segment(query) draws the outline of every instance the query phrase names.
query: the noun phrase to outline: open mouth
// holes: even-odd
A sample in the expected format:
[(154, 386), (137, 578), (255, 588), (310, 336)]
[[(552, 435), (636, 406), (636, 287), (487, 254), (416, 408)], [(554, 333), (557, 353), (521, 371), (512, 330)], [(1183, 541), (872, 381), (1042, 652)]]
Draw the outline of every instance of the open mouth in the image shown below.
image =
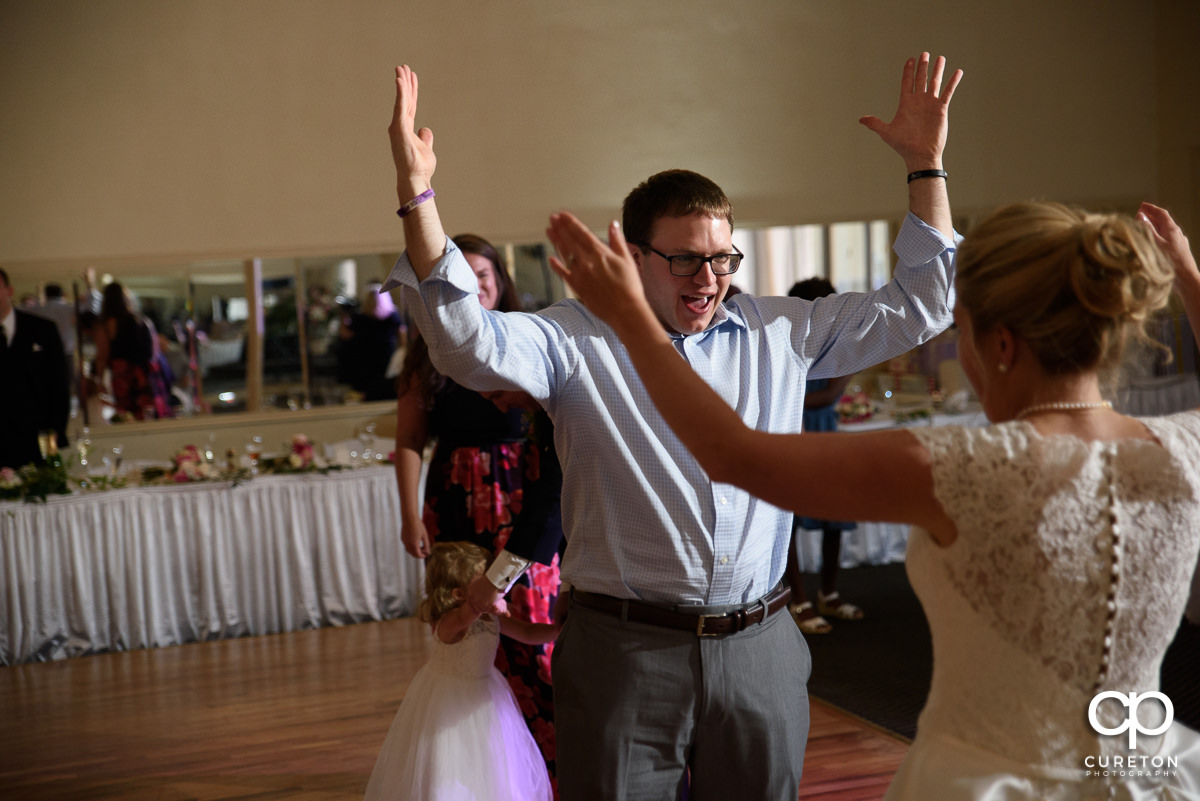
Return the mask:
[(695, 296), (693, 295), (682, 295), (686, 307), (693, 313), (698, 315), (702, 315), (708, 312), (712, 307), (714, 296), (708, 295)]

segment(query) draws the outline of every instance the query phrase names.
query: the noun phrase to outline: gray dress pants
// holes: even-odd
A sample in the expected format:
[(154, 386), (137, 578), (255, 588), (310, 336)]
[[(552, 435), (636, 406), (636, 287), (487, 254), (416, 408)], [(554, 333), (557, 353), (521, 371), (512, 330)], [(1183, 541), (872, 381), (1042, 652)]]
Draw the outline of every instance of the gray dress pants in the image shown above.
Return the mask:
[(553, 665), (558, 785), (562, 801), (659, 801), (680, 797), (688, 768), (691, 772), (689, 797), (693, 801), (751, 799), (796, 801), (810, 719), (806, 687), (812, 660), (802, 636), (786, 609), (742, 632), (718, 638), (698, 638), (695, 633), (627, 621), (573, 603), (553, 653)]

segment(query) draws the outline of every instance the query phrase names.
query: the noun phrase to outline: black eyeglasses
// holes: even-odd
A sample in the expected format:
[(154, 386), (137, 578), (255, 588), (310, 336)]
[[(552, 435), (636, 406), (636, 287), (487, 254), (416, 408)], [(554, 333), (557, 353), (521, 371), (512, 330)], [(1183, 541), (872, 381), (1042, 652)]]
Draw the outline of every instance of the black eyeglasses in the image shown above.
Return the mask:
[(640, 244), (639, 246), (651, 251), (667, 261), (672, 275), (683, 277), (688, 277), (697, 274), (706, 263), (710, 265), (714, 275), (726, 275), (736, 272), (744, 255), (736, 246), (732, 246), (735, 253), (716, 254), (711, 256), (701, 256), (693, 254), (667, 255), (646, 244)]

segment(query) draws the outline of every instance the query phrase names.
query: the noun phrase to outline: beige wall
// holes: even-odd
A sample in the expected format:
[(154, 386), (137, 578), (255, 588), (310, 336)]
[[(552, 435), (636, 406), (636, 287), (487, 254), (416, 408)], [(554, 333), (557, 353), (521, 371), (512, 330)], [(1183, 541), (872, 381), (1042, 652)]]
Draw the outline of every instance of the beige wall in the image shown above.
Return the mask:
[(1157, 127), (1159, 199), (1190, 234), (1194, 249), (1200, 246), (1200, 55), (1197, 50), (1200, 39), (1200, 3), (1195, 0), (1160, 0), (1156, 4), (1155, 68), (1158, 117)]
[(905, 201), (902, 163), (855, 120), (864, 113), (892, 116), (902, 60), (924, 48), (943, 53), (968, 72), (954, 103), (947, 161), (956, 210), (966, 213), (1018, 198), (1044, 197), (1096, 204), (1162, 196), (1195, 219), (1200, 156), (1196, 3), (1185, 0), (1015, 0), (1003, 3), (932, 0), (916, 5), (884, 0), (741, 2), (690, 0), (554, 2), (547, 0), (40, 0), (0, 4), (0, 263), (19, 273), (50, 264), (395, 250), (401, 237), (385, 130), (393, 99), (392, 66), (410, 62), (421, 75), (420, 121), (437, 132), (439, 204), (450, 231), (474, 230), (499, 240), (540, 239), (547, 212), (566, 206), (601, 226), (635, 182), (660, 169), (683, 166), (708, 174), (731, 194), (741, 224), (818, 222), (896, 214)]

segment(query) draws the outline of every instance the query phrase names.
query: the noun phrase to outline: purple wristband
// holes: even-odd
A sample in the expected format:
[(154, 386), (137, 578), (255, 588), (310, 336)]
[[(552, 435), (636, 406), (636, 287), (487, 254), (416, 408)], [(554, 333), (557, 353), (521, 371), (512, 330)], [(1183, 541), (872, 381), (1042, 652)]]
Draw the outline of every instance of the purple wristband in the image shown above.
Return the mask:
[(399, 217), (403, 218), (419, 205), (435, 196), (434, 190), (430, 188), (402, 205), (396, 212)]

